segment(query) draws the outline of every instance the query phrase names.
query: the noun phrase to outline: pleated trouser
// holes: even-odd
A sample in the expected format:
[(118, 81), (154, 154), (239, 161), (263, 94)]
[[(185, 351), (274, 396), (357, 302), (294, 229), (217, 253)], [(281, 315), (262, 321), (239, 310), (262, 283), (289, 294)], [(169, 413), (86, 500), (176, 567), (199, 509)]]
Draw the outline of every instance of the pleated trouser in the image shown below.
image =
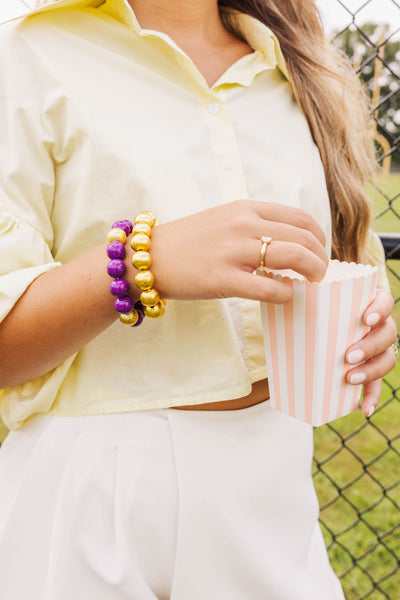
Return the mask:
[(311, 478), (312, 428), (274, 410), (265, 402), (256, 406), (236, 411), (181, 411), (172, 409), (99, 416), (77, 417), (35, 416), (19, 431), (10, 434), (0, 450), (0, 596), (6, 600), (229, 600), (344, 600), (341, 588), (329, 564), (318, 521), (318, 505)]

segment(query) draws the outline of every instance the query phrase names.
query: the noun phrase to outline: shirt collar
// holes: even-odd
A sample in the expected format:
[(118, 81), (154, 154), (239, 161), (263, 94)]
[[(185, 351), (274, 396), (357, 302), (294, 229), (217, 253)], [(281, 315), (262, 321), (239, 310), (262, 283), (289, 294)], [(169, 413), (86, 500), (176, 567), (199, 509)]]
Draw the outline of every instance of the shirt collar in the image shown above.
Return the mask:
[[(277, 66), (285, 77), (289, 79), (288, 73), (283, 55), (278, 41), (276, 37), (270, 29), (258, 20), (250, 16), (228, 8), (221, 8), (221, 15), (226, 25), (239, 34), (256, 52), (254, 56), (250, 55), (246, 57), (237, 66), (248, 68), (251, 64), (254, 68), (258, 62), (258, 69), (260, 66), (260, 54), (263, 58), (264, 68), (259, 70), (272, 69)], [(149, 32), (141, 28), (132, 9), (127, 0), (103, 0), (99, 3), (103, 5), (105, 10), (126, 23), (140, 35), (144, 35)], [(233, 70), (238, 76), (238, 68)], [(161, 35), (171, 41), (167, 36)]]
[(288, 80), (288, 73), (284, 58), (277, 38), (273, 32), (265, 25), (255, 18), (248, 15), (229, 8), (221, 8), (221, 14), (225, 24), (243, 38), (253, 49), (262, 53), (267, 64), (272, 68), (277, 66)]
[[(217, 83), (219, 85), (234, 83), (239, 83), (243, 85), (248, 85), (257, 73), (277, 67), (288, 80), (289, 78), (284, 58), (277, 38), (269, 28), (253, 17), (228, 8), (222, 8), (221, 13), (225, 22), (232, 30), (237, 32), (256, 52), (244, 57), (229, 69)], [(97, 8), (102, 7), (102, 9), (123, 22), (140, 35), (145, 36), (149, 33), (155, 34), (141, 28), (132, 9), (127, 0), (52, 0), (54, 1), (9, 20), (11, 21), (48, 11), (69, 7), (90, 7)], [(158, 32), (160, 37), (165, 37), (172, 45), (176, 46), (167, 35)]]

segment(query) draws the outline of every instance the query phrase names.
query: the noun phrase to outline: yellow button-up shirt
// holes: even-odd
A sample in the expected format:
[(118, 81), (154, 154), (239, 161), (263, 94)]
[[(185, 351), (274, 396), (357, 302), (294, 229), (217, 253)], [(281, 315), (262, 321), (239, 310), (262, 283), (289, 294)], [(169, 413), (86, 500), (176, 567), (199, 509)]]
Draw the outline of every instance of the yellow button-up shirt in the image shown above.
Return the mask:
[[(282, 203), (308, 210), (318, 220), (330, 241), (330, 210), (322, 163), (304, 117), (294, 101), (278, 42), (270, 30), (254, 19), (236, 12), (223, 15), (255, 51), (235, 62), (211, 88), (190, 59), (166, 34), (141, 28), (127, 0), (62, 0), (0, 27), (0, 319), (4, 318), (29, 285), (39, 275), (62, 264), (103, 242), (113, 220), (132, 217), (141, 210), (152, 210), (162, 223), (240, 198)], [(165, 317), (155, 322), (147, 318), (137, 330), (116, 323), (51, 372), (27, 384), (3, 391), (0, 414), (9, 428), (16, 428), (33, 414), (86, 415), (195, 404), (236, 398), (249, 394), (252, 383), (267, 376), (258, 303), (235, 298), (222, 300), (192, 301), (169, 301)], [(43, 310), (52, 311), (52, 298), (43, 298)]]

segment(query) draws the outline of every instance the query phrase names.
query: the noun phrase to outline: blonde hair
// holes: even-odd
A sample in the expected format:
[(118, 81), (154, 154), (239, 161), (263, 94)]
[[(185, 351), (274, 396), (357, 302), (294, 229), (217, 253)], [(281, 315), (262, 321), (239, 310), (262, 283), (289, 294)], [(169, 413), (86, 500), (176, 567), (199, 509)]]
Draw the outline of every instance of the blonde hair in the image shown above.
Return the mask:
[(220, 6), (229, 7), (251, 15), (270, 27), (279, 40), (286, 62), (295, 97), (306, 118), (314, 140), (319, 149), (324, 168), (331, 207), (332, 225), (332, 256), (342, 260), (368, 262), (367, 244), (372, 217), (370, 205), (365, 192), (365, 184), (376, 171), (377, 166), (370, 124), (372, 118), (367, 95), (348, 59), (327, 40), (322, 27), (319, 13), (314, 0), (219, 0)]

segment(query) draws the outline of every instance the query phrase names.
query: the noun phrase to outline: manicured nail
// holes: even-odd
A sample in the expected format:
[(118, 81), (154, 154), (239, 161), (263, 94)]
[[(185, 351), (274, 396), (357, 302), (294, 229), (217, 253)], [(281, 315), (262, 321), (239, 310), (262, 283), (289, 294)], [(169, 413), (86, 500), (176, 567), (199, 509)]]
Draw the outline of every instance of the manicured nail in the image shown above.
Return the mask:
[(371, 327), (378, 323), (378, 322), (380, 319), (380, 315), (377, 313), (372, 313), (367, 316), (366, 321), (367, 325)]
[(375, 411), (375, 407), (373, 406), (372, 405), (369, 411), (367, 416), (368, 418), (372, 416)]
[(366, 374), (362, 372), (358, 372), (351, 375), (349, 380), (351, 384), (355, 385), (363, 383), (366, 379)]
[(363, 351), (359, 349), (352, 351), (348, 354), (347, 359), (347, 360), (349, 364), (358, 364), (362, 362), (363, 362), (365, 356)]

